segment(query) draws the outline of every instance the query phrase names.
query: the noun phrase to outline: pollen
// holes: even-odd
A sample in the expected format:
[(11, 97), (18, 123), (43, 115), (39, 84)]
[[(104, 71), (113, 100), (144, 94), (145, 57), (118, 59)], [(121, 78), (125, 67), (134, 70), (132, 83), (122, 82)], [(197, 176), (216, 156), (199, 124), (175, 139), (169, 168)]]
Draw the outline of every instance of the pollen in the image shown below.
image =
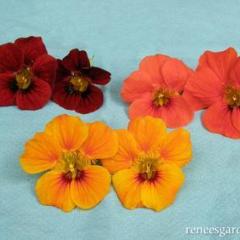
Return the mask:
[(78, 91), (82, 93), (86, 91), (90, 82), (88, 77), (85, 76), (81, 74), (73, 74), (70, 79), (70, 83), (72, 84), (75, 91)]
[(168, 104), (172, 96), (176, 95), (176, 93), (167, 89), (160, 89), (156, 91), (153, 96), (153, 103), (156, 107), (160, 107), (164, 106)]
[(228, 105), (233, 108), (236, 107), (240, 107), (240, 89), (238, 88), (239, 89), (232, 87), (227, 87), (225, 91), (225, 98), (227, 102)]
[(23, 70), (19, 71), (16, 75), (16, 79), (17, 85), (19, 89), (25, 90), (30, 86), (31, 82), (32, 75), (30, 69), (31, 68), (24, 68)]

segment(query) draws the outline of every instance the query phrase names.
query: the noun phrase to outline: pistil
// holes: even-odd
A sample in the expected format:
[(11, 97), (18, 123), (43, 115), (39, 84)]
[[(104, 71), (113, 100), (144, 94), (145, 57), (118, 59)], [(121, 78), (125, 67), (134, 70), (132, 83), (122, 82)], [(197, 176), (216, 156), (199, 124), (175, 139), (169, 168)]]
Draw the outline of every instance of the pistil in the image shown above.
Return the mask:
[(75, 91), (78, 91), (82, 93), (86, 91), (90, 82), (88, 77), (85, 76), (81, 74), (73, 74), (70, 79), (70, 83), (72, 84)]
[(238, 88), (231, 87), (227, 87), (225, 91), (225, 98), (227, 102), (228, 105), (233, 108), (236, 107), (240, 107), (240, 89)]
[(16, 79), (17, 85), (19, 89), (25, 90), (30, 86), (31, 82), (32, 75), (30, 69), (31, 68), (25, 68), (23, 69), (16, 74)]

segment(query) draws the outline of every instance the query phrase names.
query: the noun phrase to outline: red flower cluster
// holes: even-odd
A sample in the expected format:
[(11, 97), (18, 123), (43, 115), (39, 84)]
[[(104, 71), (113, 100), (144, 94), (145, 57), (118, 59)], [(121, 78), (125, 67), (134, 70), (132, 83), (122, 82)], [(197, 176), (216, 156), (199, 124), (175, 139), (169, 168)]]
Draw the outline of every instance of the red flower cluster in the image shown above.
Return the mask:
[(103, 103), (103, 92), (93, 84), (106, 85), (110, 80), (110, 73), (100, 68), (91, 66), (86, 52), (77, 49), (71, 50), (69, 54), (62, 60), (57, 60), (48, 54), (41, 37), (28, 37), (18, 39), (13, 43), (9, 43), (0, 45), (0, 106), (4, 106), (17, 105), (20, 109), (29, 110), (35, 110), (43, 107), (53, 96), (54, 101), (64, 108), (74, 110), (80, 113), (88, 113), (97, 110)]

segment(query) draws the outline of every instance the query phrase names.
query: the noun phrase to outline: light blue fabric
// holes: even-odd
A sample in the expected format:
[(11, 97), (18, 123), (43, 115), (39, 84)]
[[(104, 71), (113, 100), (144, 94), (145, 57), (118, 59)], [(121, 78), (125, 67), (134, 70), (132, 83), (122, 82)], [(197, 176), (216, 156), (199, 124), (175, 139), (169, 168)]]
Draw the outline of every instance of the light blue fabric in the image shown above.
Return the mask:
[[(194, 121), (187, 127), (191, 132), (194, 149), (194, 157), (191, 163), (185, 168), (186, 182), (173, 205), (167, 209), (158, 213), (145, 209), (130, 211), (122, 207), (113, 191), (94, 209), (90, 211), (75, 210), (68, 214), (52, 207), (46, 207), (39, 204), (34, 193), (34, 184), (38, 177), (25, 174), (20, 168), (18, 159), (23, 149), (24, 142), (36, 132), (42, 130), (45, 124), (55, 116), (64, 113), (75, 114), (88, 121), (101, 120), (116, 128), (126, 127), (128, 122), (127, 108), (119, 99), (119, 89), (124, 78), (136, 68), (141, 58), (156, 53), (163, 53), (183, 59), (190, 67), (195, 67), (199, 56), (205, 49), (220, 50), (232, 46), (239, 50), (240, 12), (240, 1), (210, 0), (197, 1), (189, 0), (182, 1), (174, 0), (163, 1), (155, 0), (125, 0), (117, 1), (105, 0), (99, 1), (81, 0), (43, 0), (39, 1), (27, 0), (0, 0), (0, 43), (11, 41), (21, 36), (42, 35), (50, 54), (60, 58), (65, 56), (71, 48), (87, 49), (90, 56), (94, 56), (94, 64), (112, 72), (112, 82), (105, 89), (105, 104), (99, 111), (86, 115), (81, 115), (71, 111), (67, 111), (52, 102), (39, 111), (21, 111), (14, 107), (0, 107), (0, 240), (30, 240), (34, 239), (55, 240), (78, 240), (124, 240), (133, 239), (146, 240), (157, 239), (162, 240), (213, 239), (217, 236), (186, 236), (185, 227), (198, 226), (240, 226), (240, 212), (239, 208), (240, 198), (240, 141), (230, 139), (210, 133), (203, 128), (200, 121), (200, 113), (196, 114)], [(240, 239), (237, 235), (226, 238), (231, 239)]]

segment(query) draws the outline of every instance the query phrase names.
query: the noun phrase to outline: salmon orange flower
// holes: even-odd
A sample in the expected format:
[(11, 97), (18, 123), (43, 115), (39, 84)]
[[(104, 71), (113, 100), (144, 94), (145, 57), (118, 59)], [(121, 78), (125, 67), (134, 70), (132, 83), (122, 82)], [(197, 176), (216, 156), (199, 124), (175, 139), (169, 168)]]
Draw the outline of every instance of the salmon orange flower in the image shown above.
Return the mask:
[(167, 132), (165, 124), (161, 119), (148, 116), (136, 118), (129, 123), (128, 130), (117, 130), (119, 141), (119, 150), (113, 158), (105, 159), (101, 163), (113, 174), (113, 184), (120, 200), (125, 207), (129, 209), (133, 209), (139, 207), (145, 207), (158, 211), (170, 205), (174, 200), (178, 191), (184, 182), (184, 175), (181, 168), (191, 160), (192, 154), (192, 147), (189, 132), (183, 129), (177, 129), (171, 132)]
[(108, 192), (110, 187), (111, 179), (109, 172), (103, 167), (98, 164), (101, 159), (112, 157), (116, 153), (118, 146), (117, 134), (110, 128), (102, 122), (96, 122), (88, 124), (83, 122), (77, 117), (65, 115), (60, 115), (47, 124), (44, 132), (36, 133), (34, 137), (26, 143), (24, 152), (20, 160), (22, 168), (28, 173), (33, 174), (45, 171), (50, 170), (41, 176), (36, 184), (36, 193), (40, 203), (57, 207), (65, 211), (70, 211), (76, 206), (83, 209), (88, 209), (93, 207), (99, 203), (105, 196)]
[(144, 116), (148, 115), (161, 118), (166, 122), (167, 126), (172, 128), (184, 126), (192, 120), (193, 116), (193, 112), (188, 102), (183, 97), (184, 87), (193, 71), (189, 68), (180, 60), (163, 55), (156, 55), (154, 56), (146, 56), (141, 62), (138, 70), (132, 73), (124, 82), (121, 91), (121, 96), (126, 102), (131, 103), (129, 110), (129, 115), (131, 119), (140, 116)]
[(190, 102), (191, 102), (195, 110), (203, 109), (207, 108), (202, 117), (203, 124), (209, 131), (233, 138), (240, 138), (240, 59), (237, 55), (236, 51), (233, 48), (229, 48), (220, 52), (206, 51), (200, 58), (197, 70), (192, 76), (186, 86), (184, 96)]

